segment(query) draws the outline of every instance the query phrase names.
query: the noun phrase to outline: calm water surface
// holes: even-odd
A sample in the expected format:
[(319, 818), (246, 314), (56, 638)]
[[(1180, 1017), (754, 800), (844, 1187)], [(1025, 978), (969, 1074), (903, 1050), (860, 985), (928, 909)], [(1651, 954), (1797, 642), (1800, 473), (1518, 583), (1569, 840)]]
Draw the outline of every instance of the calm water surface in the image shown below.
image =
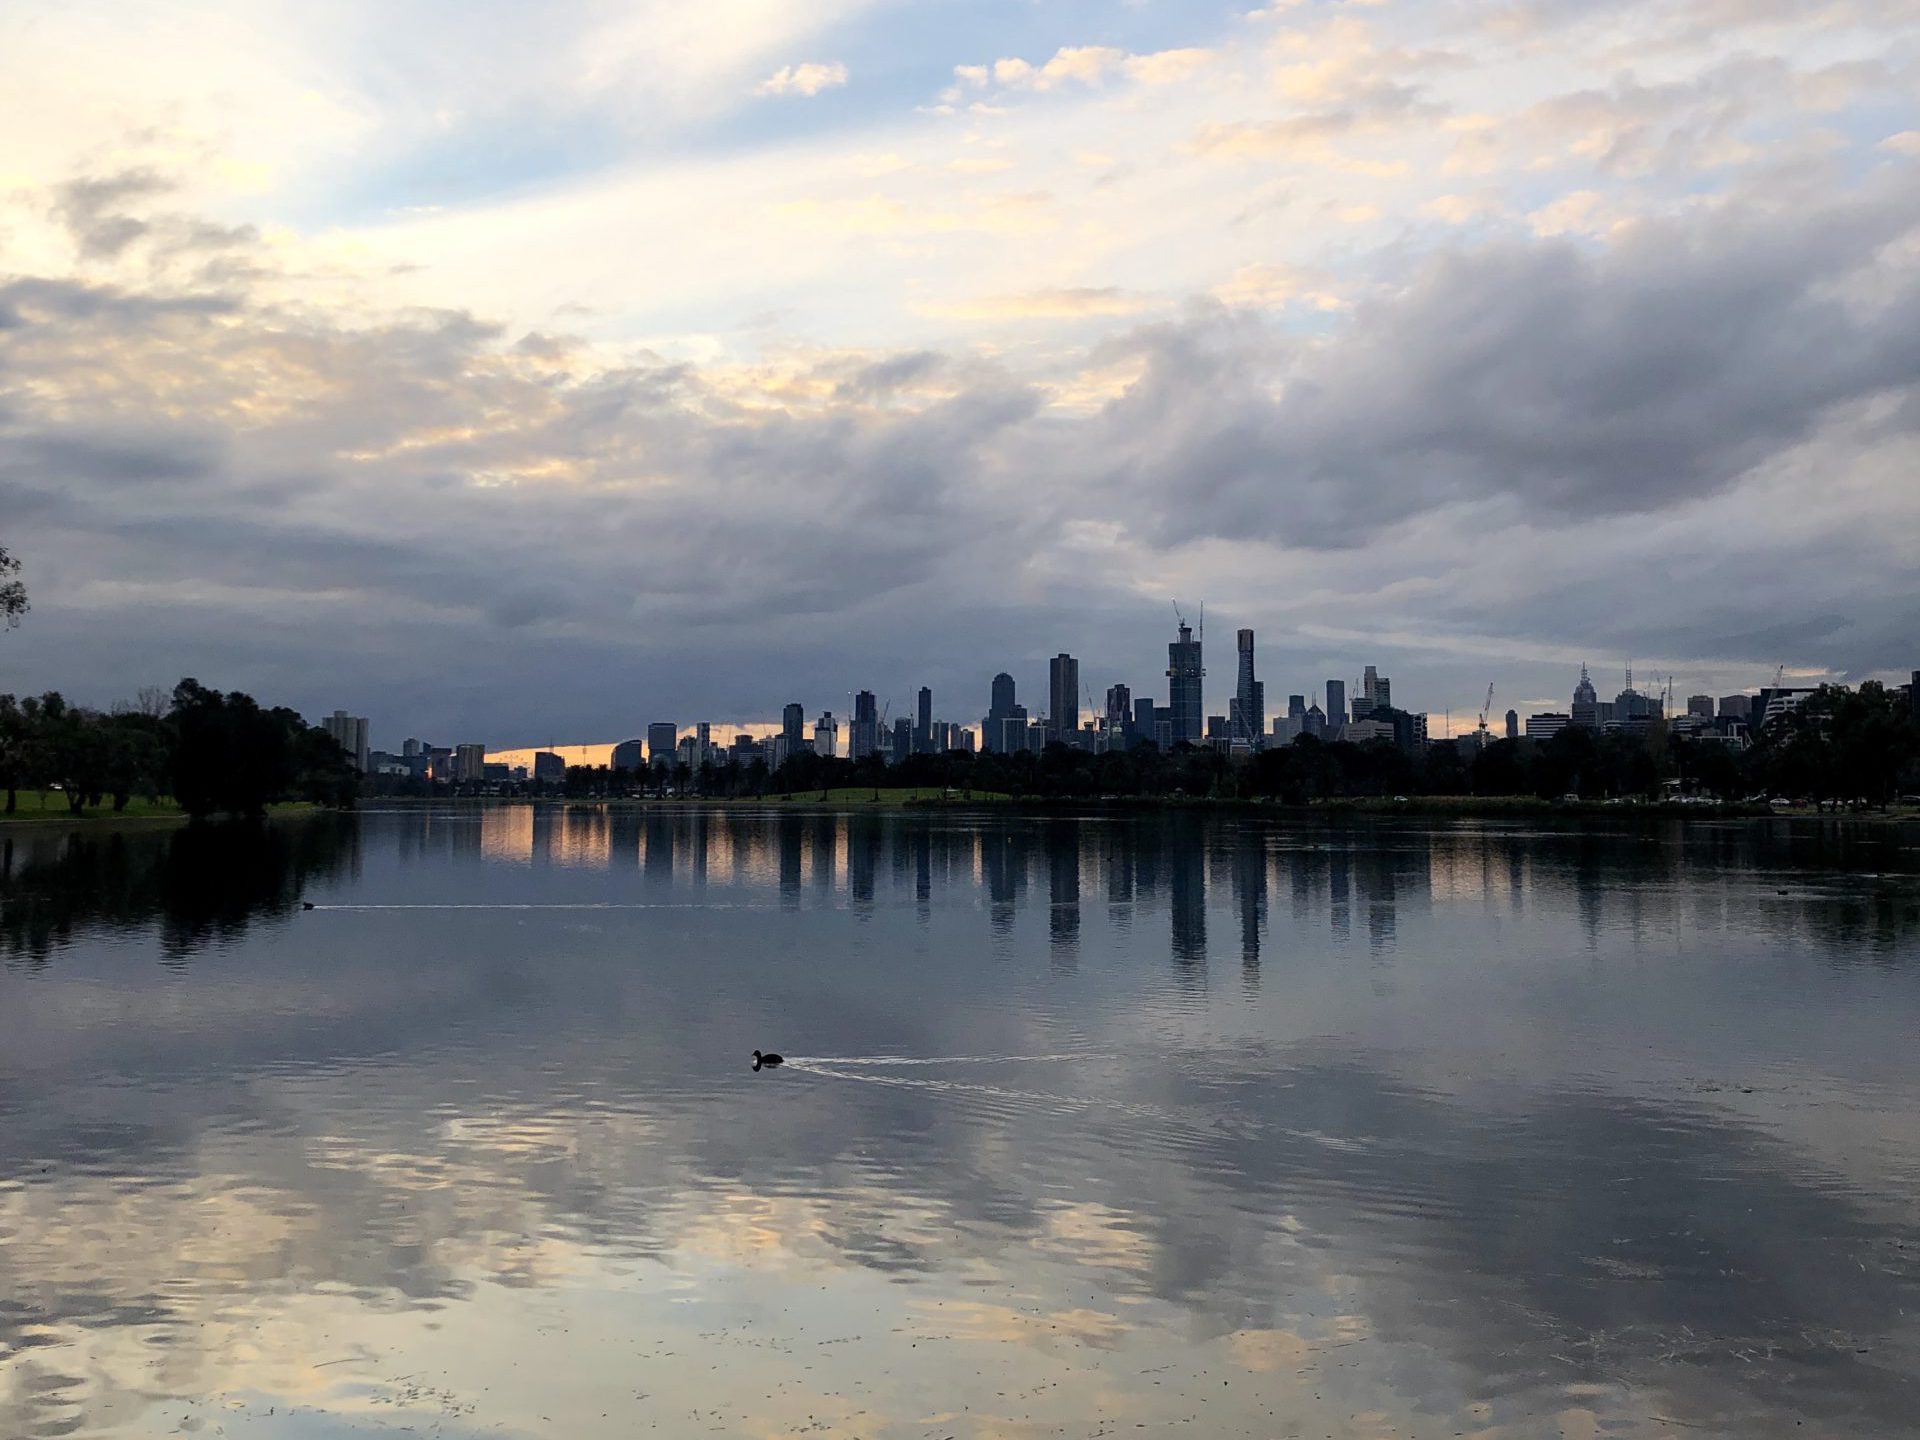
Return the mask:
[[(0, 835), (0, 1436), (798, 1436), (909, 1440), (1060, 1436), (1912, 1436), (1920, 1411), (1920, 835), (1708, 823), (1593, 832), (1391, 821), (1308, 827), (1177, 815), (1107, 820), (494, 809), (299, 821), (260, 831)], [(785, 1051), (787, 1068), (752, 1074), (752, 1048)]]

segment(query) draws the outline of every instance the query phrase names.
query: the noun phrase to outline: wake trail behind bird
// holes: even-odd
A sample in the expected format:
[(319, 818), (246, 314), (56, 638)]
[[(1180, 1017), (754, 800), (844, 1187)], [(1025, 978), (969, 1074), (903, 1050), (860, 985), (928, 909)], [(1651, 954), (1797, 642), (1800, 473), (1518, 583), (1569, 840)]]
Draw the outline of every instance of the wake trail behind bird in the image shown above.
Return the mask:
[(810, 1065), (844, 1067), (874, 1067), (1088, 1062), (1117, 1059), (1115, 1054), (1104, 1052), (1071, 1052), (1039, 1055), (989, 1055), (916, 1057), (894, 1056), (830, 1057), (794, 1057), (789, 1060), (789, 1065)]

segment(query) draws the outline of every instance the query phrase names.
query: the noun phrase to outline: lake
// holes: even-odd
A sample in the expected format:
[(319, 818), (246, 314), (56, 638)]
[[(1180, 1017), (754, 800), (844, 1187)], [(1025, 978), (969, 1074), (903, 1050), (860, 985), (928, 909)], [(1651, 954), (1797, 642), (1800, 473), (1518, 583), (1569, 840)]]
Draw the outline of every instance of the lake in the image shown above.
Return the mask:
[[(1061, 1436), (1912, 1436), (1920, 1408), (1920, 832), (1803, 821), (1540, 824), (1353, 818), (1336, 824), (1181, 812), (1073, 819), (984, 812), (575, 811), (509, 806), (328, 816), (256, 829), (0, 830), (0, 1436), (713, 1436), (904, 1440)], [(784, 1051), (785, 1067), (753, 1073), (754, 1048)]]

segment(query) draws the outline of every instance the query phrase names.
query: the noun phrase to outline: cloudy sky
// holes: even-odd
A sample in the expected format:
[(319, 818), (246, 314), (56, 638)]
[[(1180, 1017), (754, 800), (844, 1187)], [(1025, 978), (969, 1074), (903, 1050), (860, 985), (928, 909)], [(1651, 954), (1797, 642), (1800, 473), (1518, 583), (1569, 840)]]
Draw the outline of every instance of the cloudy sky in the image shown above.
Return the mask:
[(0, 539), (24, 561), (35, 610), (0, 646), (0, 691), (56, 688), (98, 705), (186, 674), (321, 713), (340, 705), (373, 718), (374, 742), (613, 740), (655, 719), (764, 720), (788, 699), (843, 712), (860, 686), (902, 706), (926, 682), (942, 716), (976, 718), (1001, 667), (1039, 702), (1049, 653), (1073, 650), (1094, 693), (1117, 680), (1160, 694), (1174, 599), (1209, 616), (1211, 709), (1232, 689), (1232, 627), (1256, 626), (1271, 704), (1377, 663), (1406, 705), (1469, 724), (1492, 681), (1498, 710), (1563, 705), (1583, 659), (1610, 693), (1624, 664), (1717, 694), (1790, 672), (1858, 679), (1920, 666), (1920, 8), (1916, 0), (1283, 0), (1262, 10), (1204, 0), (786, 0), (178, 4), (21, 0), (0, 18)]

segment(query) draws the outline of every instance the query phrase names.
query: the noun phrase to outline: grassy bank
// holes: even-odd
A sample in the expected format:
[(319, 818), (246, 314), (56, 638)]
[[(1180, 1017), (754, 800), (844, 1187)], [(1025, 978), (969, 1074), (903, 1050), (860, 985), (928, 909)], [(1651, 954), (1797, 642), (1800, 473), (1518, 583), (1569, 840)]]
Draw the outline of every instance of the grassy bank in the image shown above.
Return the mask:
[[(92, 827), (116, 824), (183, 823), (190, 817), (169, 796), (150, 801), (140, 797), (131, 798), (123, 810), (115, 811), (110, 801), (98, 806), (83, 806), (78, 812), (71, 810), (64, 792), (21, 790), (17, 796), (17, 808), (13, 814), (0, 813), (0, 825), (71, 825)], [(294, 815), (314, 811), (317, 807), (307, 802), (287, 802), (268, 806), (269, 816)]]

